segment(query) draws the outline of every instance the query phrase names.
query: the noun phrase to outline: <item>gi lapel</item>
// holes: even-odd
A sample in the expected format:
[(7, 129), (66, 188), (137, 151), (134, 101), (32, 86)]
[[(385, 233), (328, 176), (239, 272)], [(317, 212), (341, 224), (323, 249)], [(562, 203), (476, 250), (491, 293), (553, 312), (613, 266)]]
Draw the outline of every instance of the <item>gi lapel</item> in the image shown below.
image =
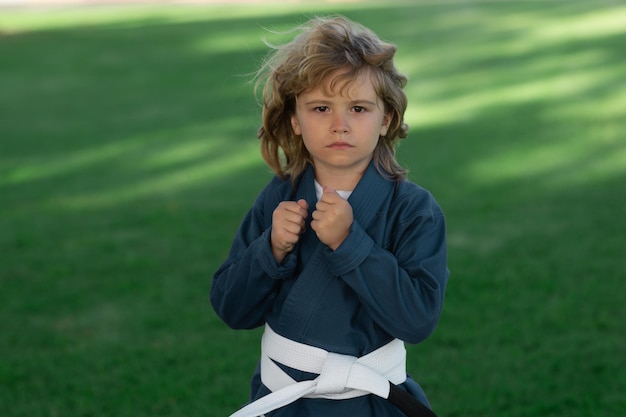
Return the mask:
[[(303, 268), (286, 299), (283, 307), (279, 324), (276, 328), (282, 335), (293, 340), (302, 340), (307, 330), (310, 320), (314, 317), (319, 304), (332, 281), (336, 279), (330, 272), (324, 261), (323, 251), (330, 250), (320, 242), (310, 226), (311, 213), (315, 210), (316, 199), (314, 187), (314, 172), (310, 166), (303, 175), (296, 192), (296, 199), (305, 198), (309, 205), (309, 218), (307, 222), (307, 229), (298, 247), (299, 255)], [(366, 229), (383, 207), (391, 201), (394, 188), (394, 183), (383, 178), (371, 162), (359, 183), (348, 200), (353, 208), (354, 221), (359, 223), (362, 228)]]

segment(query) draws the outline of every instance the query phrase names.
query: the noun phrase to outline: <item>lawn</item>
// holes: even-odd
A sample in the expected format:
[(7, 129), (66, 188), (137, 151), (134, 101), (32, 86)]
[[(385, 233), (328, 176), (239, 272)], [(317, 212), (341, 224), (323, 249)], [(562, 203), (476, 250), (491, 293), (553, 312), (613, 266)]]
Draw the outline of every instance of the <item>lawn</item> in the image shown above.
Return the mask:
[(0, 413), (4, 417), (60, 416), (125, 417), (151, 416), (222, 417), (236, 410), (247, 398), (248, 381), (259, 354), (259, 331), (231, 331), (215, 316), (207, 299), (212, 275), (226, 255), (239, 222), (270, 175), (259, 154), (256, 135), (260, 114), (249, 79), (266, 51), (263, 38), (278, 43), (289, 38), (273, 32), (287, 29), (317, 13), (338, 12), (361, 22), (398, 45), (397, 66), (408, 75), (410, 136), (399, 148), (398, 159), (410, 169), (410, 178), (432, 191), (447, 213), (450, 277), (443, 317), (434, 335), (421, 345), (409, 346), (409, 372), (420, 381), (440, 417), (626, 416), (626, 351), (624, 295), (626, 291), (626, 83), (626, 6), (616, 1), (561, 1), (364, 2), (246, 6), (108, 6), (65, 8), (0, 8)]

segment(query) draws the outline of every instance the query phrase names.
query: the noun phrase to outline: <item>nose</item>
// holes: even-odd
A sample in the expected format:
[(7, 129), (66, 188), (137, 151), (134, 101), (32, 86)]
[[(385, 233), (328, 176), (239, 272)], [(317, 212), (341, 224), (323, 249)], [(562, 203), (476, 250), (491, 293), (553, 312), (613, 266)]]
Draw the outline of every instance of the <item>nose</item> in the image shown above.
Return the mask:
[(332, 133), (339, 134), (346, 134), (350, 131), (349, 125), (346, 119), (345, 115), (338, 113), (334, 115), (332, 120), (331, 129)]

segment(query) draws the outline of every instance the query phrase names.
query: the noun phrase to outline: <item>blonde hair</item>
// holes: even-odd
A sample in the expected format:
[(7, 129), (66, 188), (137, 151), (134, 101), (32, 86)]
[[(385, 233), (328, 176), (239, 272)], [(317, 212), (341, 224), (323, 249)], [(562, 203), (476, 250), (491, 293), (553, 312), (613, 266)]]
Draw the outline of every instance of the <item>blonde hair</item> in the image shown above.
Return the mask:
[(384, 111), (391, 120), (385, 136), (380, 138), (372, 156), (378, 172), (394, 180), (405, 179), (408, 171), (399, 165), (395, 157), (395, 149), (398, 141), (407, 136), (408, 127), (404, 122), (404, 115), (407, 105), (407, 99), (403, 89), (408, 79), (395, 69), (393, 58), (397, 49), (395, 45), (382, 41), (374, 32), (341, 16), (312, 18), (308, 23), (296, 29), (301, 32), (291, 42), (273, 48), (256, 75), (255, 92), (262, 86), (262, 125), (258, 133), (263, 158), (275, 174), (282, 178), (290, 176), (293, 182), (312, 161), (301, 137), (294, 134), (290, 118), (295, 112), (296, 99), (298, 95), (312, 88), (323, 86), (323, 81), (332, 74), (342, 70), (331, 82), (331, 88), (342, 82), (344, 88), (362, 74), (370, 75), (376, 93), (384, 105)]

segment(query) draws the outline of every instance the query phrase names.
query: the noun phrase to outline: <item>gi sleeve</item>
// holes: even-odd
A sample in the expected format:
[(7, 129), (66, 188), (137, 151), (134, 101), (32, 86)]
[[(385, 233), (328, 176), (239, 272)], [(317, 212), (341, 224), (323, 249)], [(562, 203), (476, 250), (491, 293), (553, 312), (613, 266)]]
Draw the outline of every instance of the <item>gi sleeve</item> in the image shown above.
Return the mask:
[(410, 343), (417, 343), (427, 338), (434, 330), (440, 318), (448, 276), (444, 215), (434, 199), (428, 193), (425, 201), (400, 201), (396, 203), (402, 206), (402, 213), (392, 226), (392, 241), (387, 249), (376, 243), (358, 223), (354, 222), (349, 236), (334, 252), (328, 248), (326, 255), (331, 271), (345, 281), (357, 294), (362, 304), (375, 321), (392, 336)]
[(215, 273), (213, 277), (210, 294), (211, 303), (217, 314), (228, 326), (238, 329), (250, 329), (260, 326), (264, 323), (264, 318), (276, 295), (277, 287), (282, 280), (293, 276), (296, 266), (296, 256), (290, 253), (279, 265), (272, 254), (270, 241), (271, 225), (271, 216), (275, 205), (267, 199), (268, 187), (257, 198), (253, 206), (244, 218), (234, 238), (228, 257)]

